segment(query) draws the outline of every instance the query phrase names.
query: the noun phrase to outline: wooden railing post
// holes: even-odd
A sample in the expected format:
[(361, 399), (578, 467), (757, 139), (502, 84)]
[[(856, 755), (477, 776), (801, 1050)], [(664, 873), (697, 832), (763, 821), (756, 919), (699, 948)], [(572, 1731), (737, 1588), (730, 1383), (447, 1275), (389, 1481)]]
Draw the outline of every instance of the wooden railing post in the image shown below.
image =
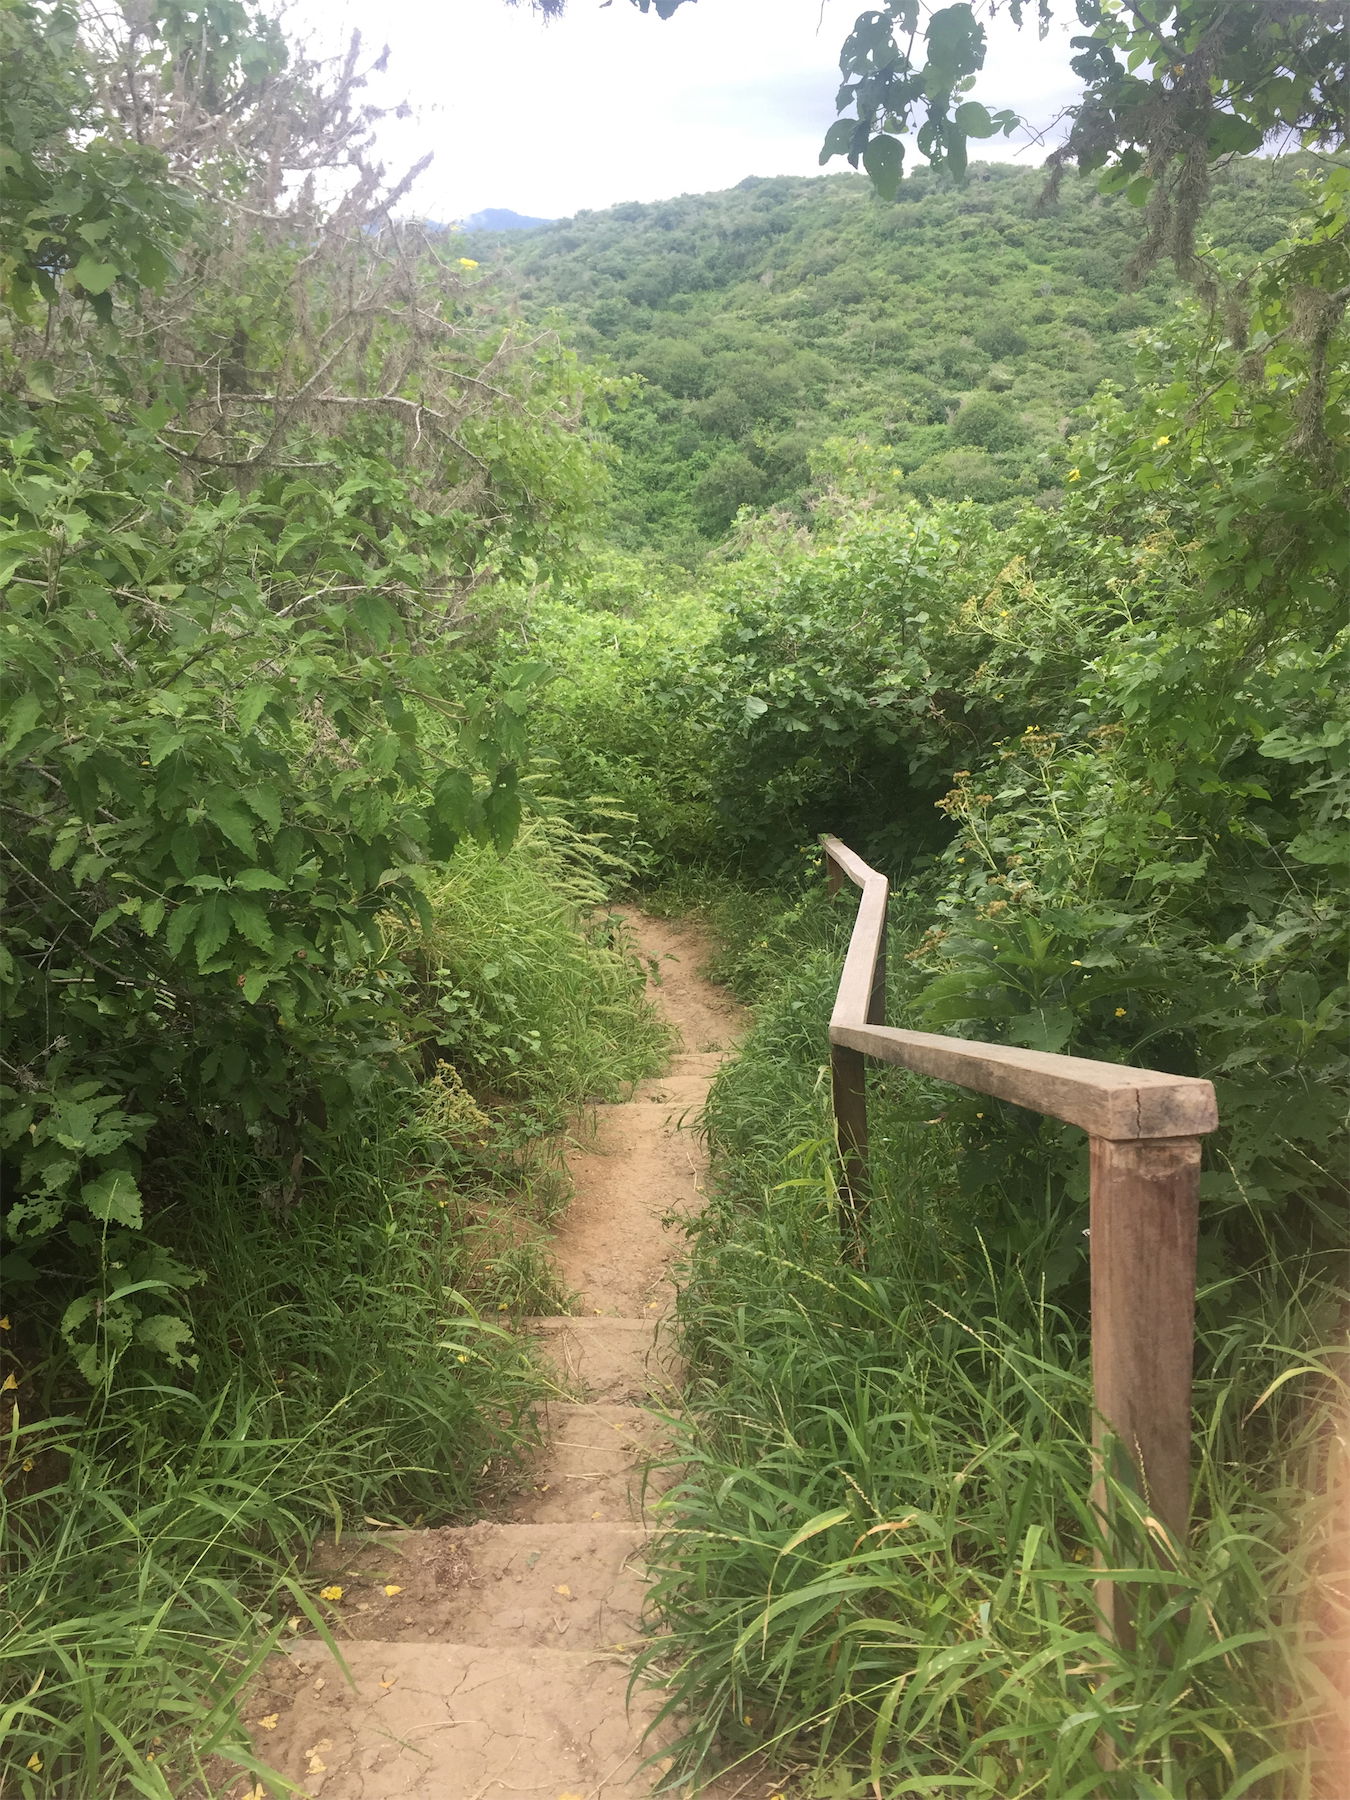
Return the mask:
[(867, 1181), (868, 1135), (865, 1058), (862, 1053), (845, 1047), (831, 1046), (832, 1100), (843, 1176), (840, 1195), (855, 1237), (860, 1230)]
[(843, 886), (844, 876), (832, 857), (828, 848), (824, 848), (822, 852), (828, 894), (832, 897), (838, 893)]
[(887, 941), (889, 893), (881, 906), (881, 920), (878, 947), (872, 983), (868, 998), (867, 1023), (884, 1026), (886, 1017)]
[[(1139, 1490), (1150, 1513), (1180, 1546), (1185, 1544), (1189, 1519), (1192, 1372), (1200, 1152), (1199, 1137), (1117, 1140), (1094, 1136), (1091, 1141), (1091, 1202), (1090, 1231), (1092, 1360), (1095, 1413), (1094, 1438), (1098, 1467), (1094, 1498), (1105, 1527), (1107, 1555), (1114, 1555), (1104, 1461), (1108, 1437), (1122, 1448), (1121, 1466), (1111, 1472)], [(1126, 1599), (1108, 1579), (1097, 1588), (1104, 1632), (1128, 1648), (1134, 1641), (1133, 1621)]]

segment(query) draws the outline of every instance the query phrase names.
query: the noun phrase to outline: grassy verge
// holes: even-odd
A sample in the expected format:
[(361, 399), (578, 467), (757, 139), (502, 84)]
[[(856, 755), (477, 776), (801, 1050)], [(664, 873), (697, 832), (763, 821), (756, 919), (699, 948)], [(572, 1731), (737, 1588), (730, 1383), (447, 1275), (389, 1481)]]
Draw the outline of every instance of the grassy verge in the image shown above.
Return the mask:
[(533, 1443), (531, 1404), (542, 1390), (514, 1318), (560, 1304), (545, 1249), (547, 1224), (566, 1197), (554, 1133), (583, 1103), (657, 1067), (665, 1036), (643, 1000), (642, 971), (605, 922), (587, 923), (605, 879), (587, 845), (559, 825), (534, 824), (508, 856), (467, 849), (431, 889), (435, 929), (391, 947), (413, 973), (420, 1008), (439, 1022), (420, 1084), (376, 1083), (358, 1115), (327, 1122), (297, 1179), (248, 1134), (224, 1131), (176, 1147), (154, 1171), (161, 1273), (122, 1266), (114, 1239), (103, 1245), (106, 1293), (174, 1271), (190, 1337), (177, 1368), (146, 1346), (94, 1342), (103, 1378), (91, 1389), (62, 1341), (60, 1280), (12, 1299), (6, 1330), (0, 1514), (0, 1790), (24, 1800), (95, 1800), (211, 1791), (212, 1770), (255, 1768), (237, 1705), (252, 1673), (278, 1638), (323, 1626), (333, 1607), (305, 1566), (314, 1540), (375, 1520), (393, 1525), (470, 1518)]
[[(679, 1766), (690, 1771), (763, 1753), (799, 1772), (802, 1791), (847, 1800), (854, 1795), (1223, 1800), (1316, 1793), (1308, 1724), (1322, 1702), (1301, 1688), (1299, 1612), (1313, 1536), (1303, 1538), (1334, 1362), (1314, 1347), (1329, 1340), (1334, 1299), (1309, 1273), (1271, 1266), (1212, 1283), (1202, 1298), (1196, 1408), (1195, 1530), (1181, 1569), (1166, 1570), (1147, 1511), (1135, 1505), (1117, 1569), (1138, 1607), (1139, 1644), (1129, 1652), (1102, 1644), (1092, 1606), (1097, 1525), (1088, 1505), (1090, 1390), (1082, 1281), (1062, 1256), (1067, 1231), (1083, 1225), (1071, 1188), (1021, 1189), (1023, 1212), (1012, 1230), (965, 1166), (950, 1090), (889, 1074), (873, 1086), (874, 1194), (866, 1275), (841, 1263), (824, 1034), (852, 908), (810, 897), (791, 907), (704, 890), (710, 915), (733, 934), (726, 970), (760, 1005), (744, 1054), (717, 1082), (707, 1116), (720, 1182), (695, 1244), (680, 1320), (694, 1370), (681, 1455), (688, 1464), (657, 1557), (656, 1605), (671, 1637), (654, 1651), (689, 1719)], [(905, 959), (897, 954), (892, 1017), (904, 1016)]]

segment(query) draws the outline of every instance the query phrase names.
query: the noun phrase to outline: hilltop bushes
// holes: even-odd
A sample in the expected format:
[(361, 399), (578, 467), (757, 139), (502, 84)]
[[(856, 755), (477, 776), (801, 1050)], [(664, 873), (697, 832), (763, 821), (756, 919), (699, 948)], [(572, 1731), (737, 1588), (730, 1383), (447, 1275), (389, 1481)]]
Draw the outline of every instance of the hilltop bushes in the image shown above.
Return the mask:
[[(477, 254), (519, 284), (522, 305), (536, 316), (564, 317), (580, 351), (608, 367), (641, 375), (644, 384), (611, 428), (623, 452), (611, 529), (627, 546), (653, 546), (694, 563), (744, 507), (788, 506), (802, 516), (823, 444), (843, 431), (888, 446), (894, 492), (999, 505), (1057, 489), (1065, 473), (1064, 434), (1103, 380), (1129, 381), (1135, 332), (1165, 320), (1175, 292), (1162, 274), (1131, 290), (1125, 270), (1138, 246), (1138, 212), (1124, 197), (1105, 198), (1085, 183), (1066, 182), (1054, 206), (1040, 205), (1046, 177), (1038, 170), (975, 164), (963, 186), (921, 167), (905, 179), (893, 204), (877, 200), (865, 176), (749, 179), (730, 191), (588, 213), (530, 233), (475, 239)], [(1220, 172), (1205, 224), (1214, 243), (1246, 263), (1276, 242), (1297, 206), (1296, 161), (1247, 161)]]

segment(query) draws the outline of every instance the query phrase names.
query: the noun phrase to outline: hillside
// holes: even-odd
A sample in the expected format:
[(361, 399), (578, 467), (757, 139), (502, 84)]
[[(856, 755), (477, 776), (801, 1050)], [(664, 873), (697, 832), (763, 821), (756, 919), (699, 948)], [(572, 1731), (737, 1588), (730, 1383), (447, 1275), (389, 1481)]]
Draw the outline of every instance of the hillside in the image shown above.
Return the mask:
[[(862, 175), (747, 180), (733, 190), (581, 213), (523, 237), (482, 236), (474, 254), (510, 267), (529, 315), (562, 314), (582, 353), (643, 377), (642, 392), (611, 427), (623, 453), (613, 527), (621, 542), (692, 548), (725, 530), (740, 507), (790, 502), (804, 489), (826, 439), (846, 433), (892, 447), (886, 464), (898, 483), (923, 496), (997, 502), (1059, 485), (1065, 428), (1103, 380), (1129, 382), (1135, 333), (1162, 320), (1173, 304), (1175, 282), (1163, 271), (1132, 288), (1126, 269), (1141, 237), (1137, 209), (1071, 180), (1054, 206), (1043, 206), (1044, 175), (1037, 170), (977, 164), (961, 189), (922, 170), (906, 180), (894, 205), (878, 201)], [(1247, 160), (1222, 172), (1207, 226), (1214, 245), (1247, 259), (1278, 239), (1297, 199), (1296, 163)]]

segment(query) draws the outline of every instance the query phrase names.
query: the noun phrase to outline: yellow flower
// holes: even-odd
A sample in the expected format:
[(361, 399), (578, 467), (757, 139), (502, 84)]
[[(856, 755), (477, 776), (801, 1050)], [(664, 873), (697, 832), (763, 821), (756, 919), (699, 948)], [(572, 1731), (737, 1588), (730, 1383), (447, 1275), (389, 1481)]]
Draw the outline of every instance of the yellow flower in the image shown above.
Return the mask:
[(1069, 471), (1066, 479), (1070, 482), (1075, 482), (1081, 479), (1081, 472), (1079, 468), (1075, 467)]
[(27, 1761), (26, 1767), (33, 1772), (41, 1772), (43, 1764), (40, 1754), (35, 1751)]
[(1158, 448), (1169, 444), (1171, 440), (1169, 435), (1162, 435), (1155, 440), (1154, 447)]
[(339, 1585), (330, 1585), (321, 1590), (319, 1597), (327, 1601), (336, 1602), (342, 1600), (344, 1589)]
[(477, 269), (480, 265), (476, 260), (465, 257), (458, 258), (459, 266), (465, 269)]
[(1127, 1016), (1126, 1008), (1118, 1007), (1115, 1010), (1115, 1017), (1120, 1018)]
[(1081, 960), (1075, 959), (1070, 966), (1078, 967), (1082, 966)]
[(403, 1590), (401, 1586), (394, 1584), (386, 1584), (383, 1589), (385, 1596), (390, 1597), (400, 1594)]

